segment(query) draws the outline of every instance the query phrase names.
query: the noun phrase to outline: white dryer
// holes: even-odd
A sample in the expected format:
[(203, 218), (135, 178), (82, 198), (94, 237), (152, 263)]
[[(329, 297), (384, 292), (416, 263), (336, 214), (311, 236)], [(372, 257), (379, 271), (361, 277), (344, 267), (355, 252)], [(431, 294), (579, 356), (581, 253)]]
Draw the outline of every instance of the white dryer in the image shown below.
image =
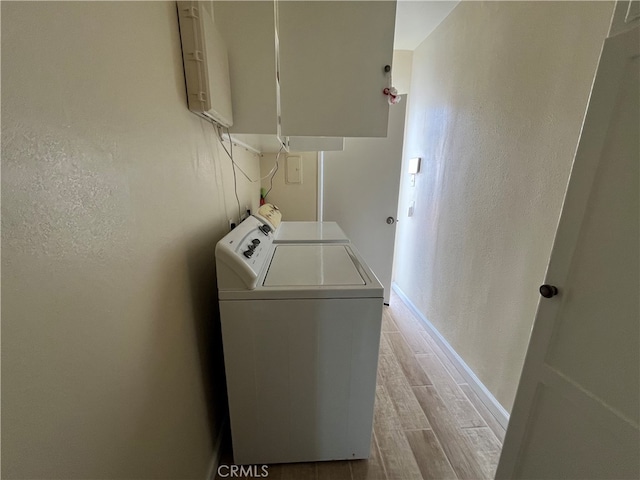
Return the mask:
[(253, 215), (275, 232), (274, 233), (273, 243), (277, 244), (292, 243), (349, 243), (350, 240), (336, 222), (300, 221), (282, 221), (282, 216), (280, 210), (272, 204), (265, 204)]
[(315, 243), (275, 244), (273, 234), (256, 217), (249, 217), (219, 242), (216, 248), (219, 295), (234, 458), (237, 464), (258, 464), (368, 458), (370, 447), (383, 300), (383, 287), (351, 244), (321, 244)]
[(290, 221), (284, 221), (275, 229), (274, 238), (274, 244), (311, 243), (349, 243), (350, 240), (336, 222)]

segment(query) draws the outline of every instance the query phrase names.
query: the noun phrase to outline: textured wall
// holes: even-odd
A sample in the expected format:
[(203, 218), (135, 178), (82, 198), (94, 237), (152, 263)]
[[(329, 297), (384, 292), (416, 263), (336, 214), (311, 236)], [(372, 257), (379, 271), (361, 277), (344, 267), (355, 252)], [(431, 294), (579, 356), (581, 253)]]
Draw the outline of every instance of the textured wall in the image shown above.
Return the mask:
[[(402, 175), (395, 281), (461, 356), (506, 409), (511, 409), (538, 300), (537, 288), (544, 277), (567, 182), (599, 54), (612, 12), (611, 2), (462, 2), (414, 52), (404, 160), (418, 156), (424, 159), (414, 187), (409, 186), (409, 175)], [(415, 201), (415, 215), (411, 218), (405, 217), (410, 201)]]
[[(214, 245), (227, 228), (227, 218), (237, 215), (230, 161), (217, 147), (212, 127), (187, 110), (175, 2), (2, 2), (2, 478), (205, 478), (226, 402), (220, 360), (220, 341), (216, 324)], [(259, 189), (238, 175), (240, 203), (257, 207)], [(253, 177), (259, 176), (258, 159), (239, 150), (237, 161)]]
[[(279, 167), (273, 178), (273, 187), (267, 198), (268, 203), (272, 203), (280, 208), (283, 220), (290, 221), (315, 221), (317, 217), (317, 152), (290, 153), (282, 152), (279, 158)], [(286, 160), (287, 155), (301, 157), (303, 180), (303, 184), (287, 184), (285, 180)], [(260, 161), (261, 165), (261, 176), (265, 177), (270, 173), (276, 162), (276, 154), (264, 154)], [(270, 187), (270, 176), (262, 180), (262, 187), (267, 191)]]

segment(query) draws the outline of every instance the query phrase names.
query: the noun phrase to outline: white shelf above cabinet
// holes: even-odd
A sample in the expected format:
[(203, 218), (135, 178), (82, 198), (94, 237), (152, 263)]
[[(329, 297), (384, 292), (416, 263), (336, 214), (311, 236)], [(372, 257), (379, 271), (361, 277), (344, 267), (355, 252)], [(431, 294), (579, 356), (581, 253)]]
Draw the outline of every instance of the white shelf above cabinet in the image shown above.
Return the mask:
[[(246, 148), (255, 153), (277, 153), (282, 150), (282, 152), (289, 152), (288, 141), (286, 138), (281, 140), (275, 135), (249, 134), (237, 134), (231, 133), (231, 138), (234, 145)], [(223, 139), (228, 140), (228, 136), (223, 133)]]
[(289, 147), (292, 152), (328, 151), (340, 151), (344, 150), (344, 138), (338, 137), (289, 137)]
[[(278, 153), (282, 148), (282, 152), (308, 152), (331, 151), (342, 151), (344, 148), (344, 138), (322, 137), (285, 137), (281, 140), (275, 135), (233, 134), (232, 132), (231, 137), (234, 145), (245, 148), (256, 153)], [(222, 137), (227, 141), (228, 139), (226, 132)]]

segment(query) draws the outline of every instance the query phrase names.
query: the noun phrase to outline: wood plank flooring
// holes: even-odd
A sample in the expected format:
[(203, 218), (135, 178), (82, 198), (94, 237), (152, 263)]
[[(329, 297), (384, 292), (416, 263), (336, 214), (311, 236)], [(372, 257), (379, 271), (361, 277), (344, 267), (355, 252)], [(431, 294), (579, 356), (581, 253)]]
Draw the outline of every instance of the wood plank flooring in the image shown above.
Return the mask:
[[(392, 292), (390, 307), (384, 307), (371, 454), (369, 460), (270, 465), (268, 478), (274, 480), (410, 480), (445, 479), (476, 480), (493, 478), (506, 432), (478, 398), (435, 341), (400, 298)], [(231, 452), (224, 452), (220, 464), (232, 465)], [(234, 477), (250, 479), (258, 477)]]

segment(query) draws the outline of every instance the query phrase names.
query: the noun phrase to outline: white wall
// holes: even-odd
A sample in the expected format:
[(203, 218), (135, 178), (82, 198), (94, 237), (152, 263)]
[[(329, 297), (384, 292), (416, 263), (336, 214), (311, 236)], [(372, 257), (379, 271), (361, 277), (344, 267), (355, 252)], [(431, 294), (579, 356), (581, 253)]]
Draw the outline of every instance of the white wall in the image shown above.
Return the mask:
[[(175, 2), (2, 2), (2, 473), (4, 478), (205, 478), (225, 409), (214, 266), (214, 245), (227, 229), (227, 218), (237, 216), (231, 164), (217, 146), (212, 127), (187, 110)], [(259, 191), (238, 175), (240, 202), (257, 208)], [(258, 157), (240, 152), (235, 160), (252, 176), (259, 176)]]
[[(409, 174), (402, 175), (395, 274), (395, 281), (417, 307), (430, 320), (506, 409), (511, 409), (539, 296), (536, 290), (543, 279), (597, 61), (612, 12), (611, 2), (461, 2), (436, 30), (414, 51), (403, 173), (408, 158), (419, 156), (424, 159), (414, 187), (409, 187)], [(407, 219), (406, 214), (410, 202), (415, 200), (415, 215)]]
[(393, 86), (397, 89), (399, 94), (407, 94), (410, 92), (410, 88), (412, 71), (413, 51), (409, 50), (394, 50), (393, 55), (393, 65), (392, 74)]
[[(282, 152), (278, 160), (279, 166), (273, 177), (273, 187), (267, 198), (267, 202), (274, 204), (280, 209), (283, 221), (317, 221), (317, 152), (294, 152), (290, 153)], [(285, 183), (286, 160), (288, 156), (301, 156), (303, 180), (301, 184), (289, 184)], [(261, 176), (265, 177), (272, 171), (276, 161), (276, 154), (264, 154), (260, 160)], [(262, 186), (267, 192), (271, 184), (270, 176), (262, 180)]]

